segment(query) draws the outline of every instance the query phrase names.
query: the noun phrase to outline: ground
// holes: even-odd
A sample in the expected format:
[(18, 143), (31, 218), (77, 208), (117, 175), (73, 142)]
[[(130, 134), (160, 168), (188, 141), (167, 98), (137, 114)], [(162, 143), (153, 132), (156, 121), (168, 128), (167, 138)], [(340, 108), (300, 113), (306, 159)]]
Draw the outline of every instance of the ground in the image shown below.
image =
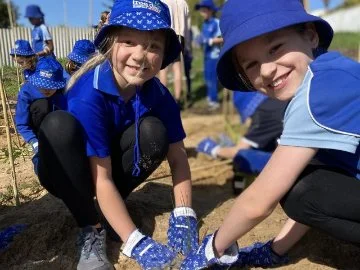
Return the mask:
[[(27, 224), (27, 229), (17, 236), (7, 249), (0, 253), (0, 269), (75, 269), (78, 259), (75, 244), (77, 229), (73, 219), (61, 201), (50, 195), (38, 185), (37, 180), (32, 171), (32, 165), (29, 157), (24, 158), (18, 157), (16, 161), (17, 178), (21, 192), (21, 206), (14, 207), (8, 199), (10, 194), (8, 186), (11, 178), (7, 163), (0, 162), (0, 189), (1, 193), (0, 208), (0, 231), (13, 224)], [(194, 148), (199, 141), (206, 136), (215, 136), (224, 130), (224, 118), (220, 113), (202, 115), (189, 112), (183, 114), (183, 121), (187, 134), (185, 142), (188, 152), (191, 169), (197, 168), (192, 175), (194, 183), (193, 197), (194, 203), (193, 207), (197, 213), (199, 221), (200, 238), (217, 229), (232, 205), (234, 200), (231, 187), (232, 170), (230, 164), (223, 164), (216, 166), (219, 161), (215, 161), (195, 152)], [(277, 269), (322, 269), (346, 269), (350, 270), (360, 269), (360, 249), (319, 232), (311, 231), (290, 252), (291, 263)], [(170, 212), (173, 208), (171, 182), (169, 177), (146, 182), (130, 195), (127, 201), (128, 208), (135, 222), (140, 229), (162, 243), (166, 243), (166, 234)], [(278, 206), (271, 216), (243, 237), (237, 242), (241, 246), (249, 245), (255, 241), (266, 241), (274, 237), (287, 218)], [(122, 244), (108, 240), (108, 250), (109, 258), (114, 265), (115, 269), (139, 269), (137, 263), (121, 254), (120, 249)], [(170, 173), (165, 161), (160, 167), (149, 179)], [(6, 147), (6, 134), (1, 132), (0, 148)]]

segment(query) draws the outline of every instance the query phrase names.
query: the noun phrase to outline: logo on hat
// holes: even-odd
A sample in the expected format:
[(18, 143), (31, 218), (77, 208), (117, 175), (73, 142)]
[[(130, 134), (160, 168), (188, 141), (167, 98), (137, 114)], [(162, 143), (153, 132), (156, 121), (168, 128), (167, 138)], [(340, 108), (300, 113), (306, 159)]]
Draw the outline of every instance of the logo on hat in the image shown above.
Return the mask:
[(148, 0), (133, 0), (133, 8), (141, 8), (148, 9), (154, 11), (159, 14), (161, 13), (161, 8), (158, 3), (155, 3), (155, 4)]
[(39, 74), (41, 77), (50, 78), (54, 75), (53, 74), (47, 71), (41, 70), (39, 73)]

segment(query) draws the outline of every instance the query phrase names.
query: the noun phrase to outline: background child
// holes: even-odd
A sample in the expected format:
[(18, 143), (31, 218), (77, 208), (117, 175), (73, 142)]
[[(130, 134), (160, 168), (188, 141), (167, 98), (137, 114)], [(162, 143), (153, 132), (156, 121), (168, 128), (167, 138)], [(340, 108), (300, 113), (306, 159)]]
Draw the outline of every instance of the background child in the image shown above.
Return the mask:
[(199, 11), (202, 17), (204, 18), (204, 22), (202, 26), (201, 35), (197, 38), (197, 42), (203, 46), (204, 54), (204, 77), (207, 89), (208, 108), (211, 110), (219, 109), (218, 94), (218, 84), (216, 72), (216, 66), (218, 61), (220, 50), (220, 45), (223, 41), (221, 35), (219, 24), (219, 20), (215, 16), (215, 14), (218, 9), (212, 0), (203, 0), (196, 4), (195, 9)]
[(20, 39), (15, 41), (15, 47), (11, 50), (10, 54), (15, 62), (21, 67), (24, 79), (24, 81), (27, 81), (30, 75), (32, 75), (35, 71), (37, 60), (36, 54), (35, 53), (32, 49), (29, 42), (26, 40), (22, 40)]
[(100, 17), (98, 25), (96, 27), (97, 34), (99, 32), (104, 25), (105, 24), (109, 23), (108, 22), (110, 12), (108, 11), (103, 11), (100, 15)]
[(67, 55), (68, 60), (65, 65), (65, 68), (64, 77), (67, 81), (69, 80), (71, 75), (73, 74), (95, 53), (95, 46), (92, 41), (85, 39), (80, 40), (76, 41), (71, 52)]
[(39, 6), (35, 5), (28, 5), (26, 8), (25, 15), (29, 20), (34, 27), (31, 32), (32, 42), (32, 47), (36, 54), (36, 55), (40, 57), (52, 55), (53, 56), (54, 49), (54, 45), (52, 39), (52, 37), (47, 27), (44, 23), (45, 23), (44, 19), (44, 15)]
[[(170, 93), (155, 76), (160, 70), (170, 64), (180, 54), (180, 45), (176, 34), (170, 27), (170, 19), (168, 7), (158, 0), (144, 1), (119, 0), (114, 2), (108, 24), (104, 25), (93, 43), (99, 48), (99, 54), (86, 62), (70, 79), (68, 97), (68, 113), (61, 111), (48, 115), (41, 126), (39, 142), (40, 146), (40, 181), (44, 187), (56, 196), (62, 199), (73, 215), (82, 231), (80, 235), (81, 251), (78, 269), (113, 269), (106, 255), (106, 232), (100, 223), (93, 199), (95, 195), (103, 215), (124, 243), (123, 253), (127, 256), (133, 258), (145, 269), (163, 268), (171, 263), (178, 252), (185, 254), (197, 247), (198, 242), (196, 214), (191, 207), (192, 201), (190, 171), (183, 140), (185, 136), (180, 117), (180, 111)], [(124, 203), (125, 198), (158, 167), (166, 156), (173, 176), (175, 207), (170, 216), (168, 234), (168, 246), (159, 243), (141, 233), (131, 219)]]
[(66, 99), (63, 93), (65, 86), (65, 81), (62, 75), (63, 73), (63, 69), (60, 63), (53, 58), (41, 58), (37, 64), (35, 72), (29, 77), (28, 81), (21, 88), (18, 95), (17, 101), (15, 118), (16, 128), (25, 141), (31, 145), (34, 155), (33, 160), (35, 173), (38, 174), (38, 134), (40, 125), (47, 114), (56, 110), (66, 109)]
[(244, 174), (248, 174), (252, 175), (257, 174), (262, 170), (270, 158), (272, 153), (277, 146), (277, 141), (280, 137), (283, 127), (283, 118), (287, 102), (280, 101), (268, 98), (264, 94), (253, 92), (234, 92), (234, 104), (241, 116), (242, 124), (251, 116), (251, 123), (245, 134), (240, 139), (236, 145), (223, 145), (210, 138), (206, 138), (199, 143), (197, 147), (197, 151), (208, 155), (214, 158), (225, 158), (234, 159), (233, 168), (235, 176), (232, 183), (235, 194), (239, 194), (245, 186)]
[[(222, 12), (221, 26), (225, 41), (217, 69), (220, 80), (227, 89), (255, 89), (279, 100), (291, 100), (285, 112), (284, 129), (278, 146), (268, 163), (254, 182), (238, 197), (217, 233), (205, 237), (197, 253), (192, 253), (183, 263), (183, 269), (201, 269), (212, 264), (224, 264), (229, 265), (238, 258), (236, 265), (274, 266), (281, 261), (283, 254), (299, 240), (310, 227), (318, 229), (340, 239), (360, 245), (360, 187), (359, 148), (360, 132), (359, 127), (360, 107), (359, 84), (360, 64), (335, 52), (326, 52), (333, 37), (332, 28), (326, 21), (306, 13), (300, 1), (296, 0), (260, 0), (248, 1), (228, 0)], [(279, 201), (285, 212), (291, 219), (285, 225), (277, 240), (240, 250), (239, 254), (230, 253), (229, 247), (233, 247), (238, 239), (271, 214)]]

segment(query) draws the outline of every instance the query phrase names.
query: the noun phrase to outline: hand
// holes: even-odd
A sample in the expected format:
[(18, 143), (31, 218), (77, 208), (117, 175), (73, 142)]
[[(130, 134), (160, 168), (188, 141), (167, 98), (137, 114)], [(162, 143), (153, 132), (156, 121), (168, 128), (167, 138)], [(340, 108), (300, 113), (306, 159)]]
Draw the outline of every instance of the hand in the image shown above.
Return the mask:
[(196, 149), (197, 152), (200, 152), (208, 155), (214, 158), (218, 157), (217, 156), (217, 151), (220, 146), (213, 140), (209, 138), (205, 138), (205, 139), (201, 141), (198, 145)]
[(187, 255), (191, 252), (195, 251), (199, 246), (198, 242), (198, 238), (197, 221), (196, 215), (193, 209), (188, 207), (178, 207), (173, 210), (170, 216), (169, 223), (169, 228), (167, 233), (168, 237), (168, 245), (174, 250), (184, 255)]
[(29, 143), (31, 146), (34, 154), (37, 154), (38, 152), (38, 140), (35, 138), (34, 138), (30, 140)]
[(287, 255), (282, 256), (278, 255), (272, 250), (271, 246), (273, 241), (271, 240), (265, 243), (257, 242), (250, 246), (239, 249), (239, 255), (238, 259), (234, 264), (234, 266), (245, 267), (243, 266), (260, 267), (273, 267), (282, 265), (288, 263), (289, 259)]
[(197, 46), (202, 46), (206, 44), (208, 42), (205, 37), (201, 34), (197, 35), (194, 39), (195, 44), (199, 45)]
[(218, 258), (215, 256), (214, 247), (213, 243), (215, 234), (211, 234), (206, 236), (203, 240), (198, 250), (191, 253), (185, 259), (181, 265), (180, 270), (195, 270), (206, 269), (211, 266), (214, 265), (225, 267), (226, 265), (226, 269), (232, 265), (238, 258), (238, 247), (236, 243), (235, 243), (226, 250), (224, 255)]
[(142, 269), (146, 270), (155, 269), (162, 269), (166, 267), (171, 265), (177, 254), (170, 249), (170, 248), (155, 241), (149, 237), (144, 235), (137, 230), (135, 230), (130, 236), (125, 245), (123, 251), (125, 255), (134, 259), (138, 262)]

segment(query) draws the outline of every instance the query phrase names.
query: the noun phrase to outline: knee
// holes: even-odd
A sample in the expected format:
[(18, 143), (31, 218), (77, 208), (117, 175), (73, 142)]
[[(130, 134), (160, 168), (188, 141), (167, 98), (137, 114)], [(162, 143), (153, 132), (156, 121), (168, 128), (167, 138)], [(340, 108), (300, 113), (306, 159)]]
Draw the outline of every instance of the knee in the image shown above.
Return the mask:
[(43, 114), (45, 115), (49, 113), (50, 111), (50, 107), (49, 103), (47, 99), (38, 99), (31, 103), (30, 107), (29, 109), (31, 114), (35, 114), (33, 113), (39, 114)]
[(149, 116), (142, 119), (139, 127), (140, 129), (141, 138), (147, 141), (154, 142), (168, 143), (167, 131), (162, 121), (157, 118), (153, 116)]

